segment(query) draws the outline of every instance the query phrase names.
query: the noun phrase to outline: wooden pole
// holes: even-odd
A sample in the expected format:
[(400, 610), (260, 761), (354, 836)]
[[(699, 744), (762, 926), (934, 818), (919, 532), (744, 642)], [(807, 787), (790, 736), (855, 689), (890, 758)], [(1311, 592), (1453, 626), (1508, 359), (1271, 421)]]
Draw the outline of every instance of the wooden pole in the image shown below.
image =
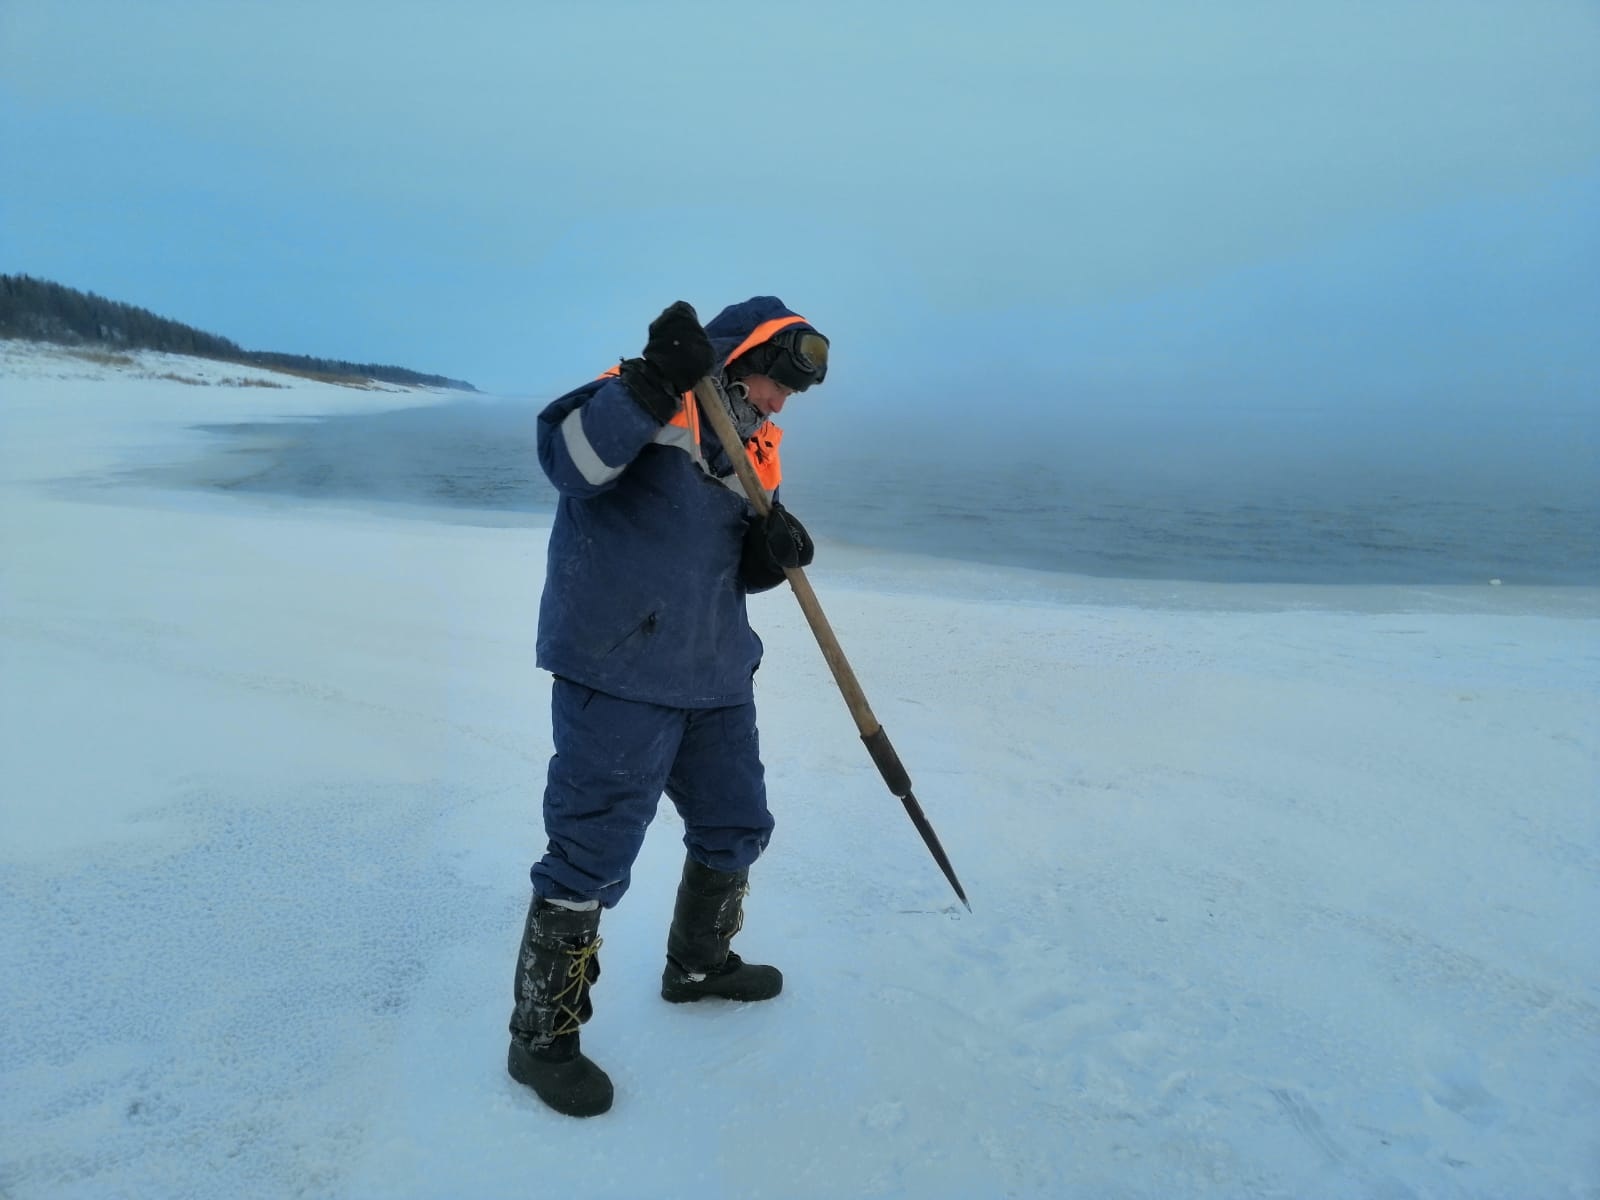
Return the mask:
[[(971, 905), (938, 838), (913, 794), (910, 778), (877, 720), (810, 583), (800, 567), (786, 568), (784, 572), (855, 722), (862, 739), (891, 792), (900, 799), (915, 827), (963, 904), (971, 911)], [(757, 513), (764, 517), (771, 511), (771, 503), (760, 483), (714, 382), (704, 377), (696, 384), (693, 392), (703, 418), (709, 420)]]

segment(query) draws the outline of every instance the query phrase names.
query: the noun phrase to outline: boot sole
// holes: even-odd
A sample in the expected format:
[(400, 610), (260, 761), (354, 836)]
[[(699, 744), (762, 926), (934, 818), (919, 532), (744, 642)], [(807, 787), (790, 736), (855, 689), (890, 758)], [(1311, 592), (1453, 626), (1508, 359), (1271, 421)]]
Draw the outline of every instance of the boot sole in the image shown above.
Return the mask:
[(670, 1003), (679, 1004), (697, 1002), (704, 999), (720, 999), (738, 1003), (756, 1003), (775, 998), (782, 992), (781, 982), (774, 991), (745, 995), (720, 993), (715, 991), (696, 991), (676, 992), (663, 988), (661, 992), (662, 999)]

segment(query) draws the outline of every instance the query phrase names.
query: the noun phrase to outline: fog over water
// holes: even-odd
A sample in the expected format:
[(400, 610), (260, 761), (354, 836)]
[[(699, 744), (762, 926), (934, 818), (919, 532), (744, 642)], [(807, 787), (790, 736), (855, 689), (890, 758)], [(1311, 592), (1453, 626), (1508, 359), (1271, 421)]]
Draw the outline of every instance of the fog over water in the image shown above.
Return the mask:
[[(1376, 445), (1350, 445), (1335, 427), (1281, 420), (1242, 435), (1104, 419), (1094, 427), (1011, 441), (995, 428), (975, 428), (960, 449), (949, 435), (871, 425), (857, 438), (812, 429), (796, 400), (796, 418), (786, 422), (784, 500), (820, 539), (969, 560), (1109, 576), (1281, 582), (1600, 583), (1600, 498), (1587, 485), (1587, 448), (1575, 440), (1559, 462), (1529, 440), (1508, 436), (1492, 454), (1482, 439), (1452, 440), (1447, 429)], [(471, 401), (322, 420), (210, 427), (218, 452), (189, 477), (213, 486), (341, 500), (435, 506), (455, 520), (472, 514), (549, 513), (557, 500), (536, 461), (535, 426), (540, 400)]]

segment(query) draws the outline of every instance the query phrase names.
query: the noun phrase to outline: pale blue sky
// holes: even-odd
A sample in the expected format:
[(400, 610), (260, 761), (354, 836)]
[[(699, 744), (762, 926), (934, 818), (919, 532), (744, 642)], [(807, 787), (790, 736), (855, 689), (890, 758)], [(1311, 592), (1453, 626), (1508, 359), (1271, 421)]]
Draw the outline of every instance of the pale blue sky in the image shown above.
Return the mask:
[(387, 362), (466, 378), (491, 391), (551, 395), (638, 348), (648, 318), (679, 295), (710, 311), (756, 292), (778, 292), (835, 338), (837, 367), (814, 412), (907, 414), (941, 400), (994, 416), (1149, 409), (1211, 417), (1312, 407), (1411, 413), (1594, 409), (1600, 376), (1600, 7), (1591, 0), (1169, 0), (777, 5), (513, 0), (0, 0), (0, 271), (32, 273), (140, 305), (260, 348)]

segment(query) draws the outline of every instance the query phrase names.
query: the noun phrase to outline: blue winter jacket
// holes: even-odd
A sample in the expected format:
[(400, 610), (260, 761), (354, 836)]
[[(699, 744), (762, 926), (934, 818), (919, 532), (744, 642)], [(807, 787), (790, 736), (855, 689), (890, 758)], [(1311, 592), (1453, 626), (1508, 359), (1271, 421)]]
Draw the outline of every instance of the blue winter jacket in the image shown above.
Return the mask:
[[(708, 421), (702, 431), (700, 465), (688, 427), (660, 424), (641, 408), (617, 376), (589, 382), (552, 402), (538, 417), (538, 452), (542, 468), (561, 495), (550, 537), (537, 640), (537, 664), (561, 677), (621, 698), (683, 708), (708, 708), (748, 703), (753, 697), (752, 678), (762, 656), (762, 643), (749, 624), (738, 569), (743, 536), (753, 511)], [(719, 374), (731, 354), (764, 322), (794, 315), (777, 297), (757, 297), (725, 309), (706, 325)], [(751, 441), (776, 442), (768, 421)]]

